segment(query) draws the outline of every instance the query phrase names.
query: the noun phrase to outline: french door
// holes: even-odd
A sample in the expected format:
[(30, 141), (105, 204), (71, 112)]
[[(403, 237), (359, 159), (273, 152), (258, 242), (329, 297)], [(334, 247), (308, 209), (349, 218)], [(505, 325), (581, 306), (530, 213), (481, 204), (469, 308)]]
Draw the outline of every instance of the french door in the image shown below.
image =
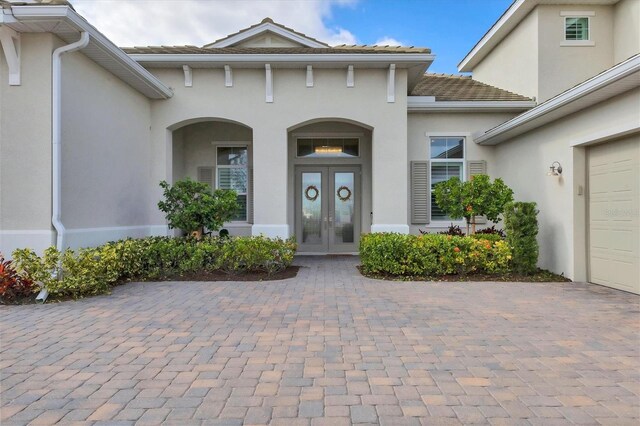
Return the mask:
[(295, 225), (299, 252), (336, 253), (344, 253), (357, 252), (361, 228), (360, 219), (360, 166), (300, 166), (296, 168)]

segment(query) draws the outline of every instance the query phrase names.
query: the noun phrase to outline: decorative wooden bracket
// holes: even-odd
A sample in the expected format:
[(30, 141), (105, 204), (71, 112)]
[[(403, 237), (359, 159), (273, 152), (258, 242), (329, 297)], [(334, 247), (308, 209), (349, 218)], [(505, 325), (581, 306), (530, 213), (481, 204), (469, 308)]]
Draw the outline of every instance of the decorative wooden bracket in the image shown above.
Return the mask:
[(269, 103), (273, 103), (273, 83), (272, 72), (270, 64), (265, 64), (266, 93), (265, 102)]
[(311, 65), (307, 65), (306, 72), (306, 87), (310, 87), (309, 88), (314, 86), (313, 71), (313, 69)]
[(396, 64), (390, 64), (388, 73), (387, 86), (387, 103), (395, 103), (395, 76)]
[(224, 67), (225, 73), (225, 87), (233, 87), (232, 71), (231, 67), (229, 65), (225, 65)]
[(354, 69), (353, 65), (349, 65), (347, 71), (347, 81), (346, 83), (348, 88), (353, 88), (354, 86)]
[(14, 86), (21, 85), (21, 58), (20, 35), (19, 33), (3, 25), (0, 29), (0, 41), (9, 70), (9, 85)]
[(183, 68), (185, 80), (184, 85), (185, 83), (185, 87), (193, 87), (192, 71), (191, 67), (187, 65), (183, 65), (182, 69)]

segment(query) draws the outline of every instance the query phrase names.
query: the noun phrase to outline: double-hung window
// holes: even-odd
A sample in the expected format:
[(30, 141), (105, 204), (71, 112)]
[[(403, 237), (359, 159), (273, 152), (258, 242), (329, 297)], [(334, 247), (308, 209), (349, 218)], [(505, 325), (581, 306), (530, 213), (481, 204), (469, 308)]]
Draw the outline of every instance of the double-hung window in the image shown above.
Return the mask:
[(232, 220), (235, 221), (247, 221), (247, 205), (248, 183), (248, 147), (239, 146), (235, 147), (217, 147), (217, 169), (216, 189), (236, 190), (237, 194), (237, 199), (240, 209)]
[(449, 220), (446, 214), (440, 209), (435, 201), (435, 197), (433, 189), (436, 184), (446, 181), (453, 177), (457, 177), (462, 181), (464, 177), (464, 171), (465, 137), (432, 137), (430, 140), (430, 171), (431, 193), (431, 220)]

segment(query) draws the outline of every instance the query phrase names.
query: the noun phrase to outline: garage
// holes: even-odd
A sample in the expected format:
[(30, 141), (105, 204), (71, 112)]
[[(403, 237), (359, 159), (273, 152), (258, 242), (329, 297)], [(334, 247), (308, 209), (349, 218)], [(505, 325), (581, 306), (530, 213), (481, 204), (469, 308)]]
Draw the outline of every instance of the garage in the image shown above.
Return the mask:
[(635, 135), (620, 140), (608, 142), (588, 148), (588, 176), (589, 198), (588, 220), (589, 262), (589, 281), (598, 284), (634, 293), (640, 295), (640, 135)]

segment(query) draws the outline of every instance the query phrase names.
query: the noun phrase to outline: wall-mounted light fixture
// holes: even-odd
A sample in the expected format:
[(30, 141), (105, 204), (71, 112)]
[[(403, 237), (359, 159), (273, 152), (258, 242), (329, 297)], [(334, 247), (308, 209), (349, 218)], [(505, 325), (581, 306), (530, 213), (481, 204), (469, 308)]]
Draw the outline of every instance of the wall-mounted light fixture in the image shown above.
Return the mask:
[(328, 146), (324, 145), (326, 146), (321, 146), (315, 147), (314, 152), (317, 154), (338, 154), (343, 152), (343, 148), (340, 146)]
[(562, 174), (562, 170), (563, 170), (561, 165), (558, 161), (554, 161), (550, 167), (549, 168), (549, 172), (546, 174), (549, 176), (559, 176)]

